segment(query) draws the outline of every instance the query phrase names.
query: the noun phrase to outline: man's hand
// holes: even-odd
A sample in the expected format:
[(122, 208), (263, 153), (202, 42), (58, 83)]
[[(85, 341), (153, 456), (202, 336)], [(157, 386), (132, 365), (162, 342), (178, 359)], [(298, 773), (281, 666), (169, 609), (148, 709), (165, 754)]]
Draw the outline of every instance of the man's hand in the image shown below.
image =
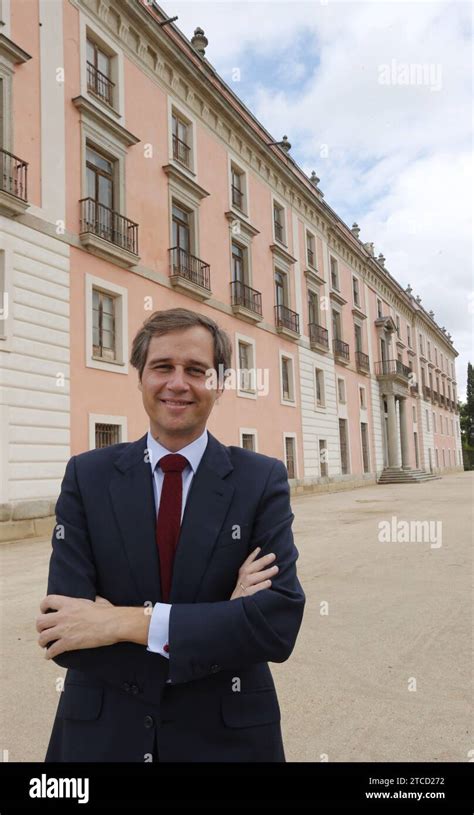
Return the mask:
[[(95, 602), (91, 600), (60, 595), (47, 595), (41, 602), (40, 607), (41, 615), (36, 618), (36, 630), (41, 634), (38, 638), (38, 644), (45, 649), (45, 658), (50, 659), (66, 651), (110, 645), (119, 641), (119, 636), (117, 628), (117, 608), (104, 598), (98, 596)], [(48, 642), (54, 642), (50, 647), (46, 649)], [(48, 609), (52, 609), (53, 613), (46, 613)]]
[(231, 596), (230, 600), (253, 594), (263, 589), (271, 588), (271, 577), (276, 575), (278, 571), (278, 565), (269, 566), (275, 559), (275, 554), (271, 553), (262, 557), (257, 561), (255, 560), (261, 548), (256, 548), (243, 563), (239, 570), (237, 582), (236, 586)]

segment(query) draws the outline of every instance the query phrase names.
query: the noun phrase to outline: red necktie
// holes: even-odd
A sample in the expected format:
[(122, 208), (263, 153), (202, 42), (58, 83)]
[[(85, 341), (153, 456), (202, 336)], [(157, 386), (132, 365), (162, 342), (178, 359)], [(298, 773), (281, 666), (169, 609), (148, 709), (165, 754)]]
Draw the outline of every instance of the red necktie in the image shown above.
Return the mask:
[(179, 535), (181, 523), (182, 495), (182, 472), (189, 462), (185, 457), (178, 454), (169, 454), (161, 458), (158, 463), (164, 474), (159, 508), (156, 527), (156, 539), (159, 553), (161, 578), (162, 602), (169, 602), (174, 557)]

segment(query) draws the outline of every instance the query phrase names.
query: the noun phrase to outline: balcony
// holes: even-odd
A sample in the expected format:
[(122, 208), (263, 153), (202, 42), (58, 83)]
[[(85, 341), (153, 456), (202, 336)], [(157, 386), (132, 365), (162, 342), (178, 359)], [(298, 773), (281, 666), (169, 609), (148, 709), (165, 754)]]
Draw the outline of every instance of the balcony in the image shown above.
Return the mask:
[(425, 400), (430, 401), (431, 399), (431, 390), (429, 386), (423, 385), (423, 395), (425, 399)]
[(88, 91), (93, 93), (103, 102), (113, 108), (113, 97), (115, 84), (110, 78), (95, 67), (91, 62), (87, 61), (87, 87)]
[(336, 361), (342, 364), (348, 364), (350, 360), (350, 354), (349, 345), (338, 337), (333, 340), (333, 351)]
[(235, 280), (230, 282), (231, 290), (231, 303), (233, 312), (243, 318), (253, 322), (259, 322), (262, 318), (262, 306), (261, 293), (240, 281)]
[(310, 345), (313, 350), (329, 351), (328, 333), (327, 329), (315, 323), (309, 323), (308, 325), (309, 331)]
[(398, 380), (407, 385), (411, 372), (410, 368), (397, 359), (389, 359), (375, 362), (375, 374), (378, 379)]
[(290, 337), (291, 338), (299, 338), (299, 315), (284, 305), (274, 305), (276, 327), (278, 332)]
[(370, 367), (369, 356), (363, 352), (359, 351), (355, 351), (356, 364), (358, 371), (365, 373), (370, 373)]
[(440, 394), (439, 395), (439, 402), (440, 406), (445, 407), (445, 399), (444, 395)]
[(206, 300), (211, 296), (210, 279), (210, 266), (206, 263), (178, 246), (169, 249), (170, 267), (170, 280), (173, 287), (199, 300)]
[(431, 394), (432, 402), (438, 404), (439, 402), (439, 395), (437, 391), (433, 390), (432, 390)]
[(174, 159), (182, 164), (189, 169), (190, 167), (190, 148), (184, 141), (179, 139), (174, 133), (172, 137), (173, 155)]
[(418, 394), (419, 392), (419, 388), (418, 383), (416, 383), (410, 385), (410, 390), (412, 394)]
[(19, 215), (25, 212), (29, 205), (27, 199), (27, 174), (28, 164), (24, 161), (13, 154), (6, 150), (0, 149), (0, 213), (3, 214), (13, 216)]
[(80, 200), (80, 238), (82, 245), (96, 254), (129, 267), (137, 264), (139, 260), (138, 249), (138, 224), (92, 198), (88, 197)]

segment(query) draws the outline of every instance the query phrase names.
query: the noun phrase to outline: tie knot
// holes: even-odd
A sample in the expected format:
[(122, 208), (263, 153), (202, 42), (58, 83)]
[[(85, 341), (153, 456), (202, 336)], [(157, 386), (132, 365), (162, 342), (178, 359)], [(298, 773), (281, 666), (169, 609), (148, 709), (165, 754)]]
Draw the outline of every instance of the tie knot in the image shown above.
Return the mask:
[(185, 457), (179, 454), (168, 454), (161, 458), (158, 463), (164, 473), (171, 472), (182, 472), (189, 462)]

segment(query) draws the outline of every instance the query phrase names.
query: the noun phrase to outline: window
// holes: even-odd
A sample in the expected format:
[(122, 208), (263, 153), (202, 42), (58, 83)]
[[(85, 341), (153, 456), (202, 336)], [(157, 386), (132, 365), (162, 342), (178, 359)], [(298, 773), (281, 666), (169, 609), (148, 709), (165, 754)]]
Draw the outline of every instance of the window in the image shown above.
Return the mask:
[(172, 115), (172, 141), (173, 159), (179, 162), (189, 169), (191, 165), (190, 129), (189, 123), (182, 118), (174, 109)]
[(283, 401), (294, 401), (293, 369), (293, 362), (291, 358), (281, 355), (281, 382), (282, 392), (281, 397)]
[(435, 452), (436, 454), (436, 466), (439, 467), (439, 452), (437, 447)]
[(335, 258), (331, 257), (330, 260), (330, 265), (331, 287), (339, 292), (339, 282), (338, 267), (338, 263)]
[(417, 422), (416, 408), (413, 404), (412, 408), (412, 412), (413, 422), (415, 425)]
[(120, 435), (121, 427), (120, 425), (110, 424), (96, 423), (95, 428), (95, 448), (101, 448), (120, 443), (121, 439)]
[(366, 391), (365, 387), (359, 386), (359, 390), (360, 406), (361, 409), (365, 410), (367, 406), (366, 401)]
[(319, 306), (319, 298), (318, 293), (310, 289), (308, 291), (308, 308), (309, 324), (313, 324), (320, 325)]
[(320, 438), (319, 443), (319, 452), (320, 470), (320, 474), (322, 478), (328, 475), (328, 460), (327, 441)]
[(288, 479), (294, 479), (296, 476), (296, 467), (295, 444), (295, 437), (285, 436), (285, 458), (288, 475)]
[(431, 429), (430, 426), (429, 412), (426, 408), (426, 424), (427, 430), (429, 433)]
[(362, 352), (362, 333), (361, 326), (355, 322), (354, 326), (355, 342), (355, 346), (356, 352)]
[(245, 213), (245, 192), (244, 173), (233, 164), (231, 166), (231, 194), (232, 206)]
[(346, 403), (345, 387), (345, 383), (344, 379), (340, 378), (337, 379), (338, 395), (338, 399), (339, 403), (344, 404)]
[(396, 329), (397, 335), (400, 339), (400, 319), (399, 315), (396, 315)]
[(432, 413), (433, 425), (433, 432), (437, 432), (436, 420), (436, 416), (435, 412)]
[(421, 374), (422, 386), (424, 387), (426, 382), (426, 378), (425, 369), (422, 365), (421, 367)]
[(370, 470), (369, 454), (368, 439), (368, 427), (367, 423), (362, 422), (360, 425), (361, 431), (362, 451), (363, 465), (363, 469), (364, 473), (368, 473)]
[(306, 246), (307, 264), (312, 268), (316, 268), (315, 238), (313, 234), (306, 230)]
[(340, 444), (341, 464), (341, 468), (342, 474), (348, 474), (349, 470), (348, 459), (347, 429), (347, 420), (343, 419), (339, 419), (339, 436)]
[(421, 355), (424, 355), (424, 347), (423, 336), (420, 332), (419, 337), (419, 351)]
[(438, 352), (436, 346), (435, 348), (435, 363), (437, 367), (438, 365)]
[(377, 315), (378, 319), (382, 318), (383, 314), (382, 313), (382, 302), (378, 297), (376, 302), (377, 304)]
[(242, 448), (256, 452), (255, 434), (254, 432), (241, 432), (241, 444)]
[(332, 309), (332, 321), (333, 335), (333, 339), (341, 339), (341, 315), (336, 309)]
[(232, 243), (232, 280), (248, 285), (248, 261), (247, 248), (242, 247), (242, 246), (234, 241)]
[(104, 47), (88, 37), (86, 42), (87, 64), (87, 90), (95, 95), (102, 101), (112, 107), (114, 106), (114, 101), (115, 83), (112, 79), (112, 69), (113, 55), (107, 53)]
[(86, 345), (86, 366), (116, 373), (128, 374), (128, 368), (128, 293), (126, 289), (101, 278), (85, 274), (86, 329), (85, 335)]
[(324, 372), (320, 369), (315, 369), (315, 379), (316, 399), (316, 403), (317, 407), (325, 407), (325, 395), (324, 376)]
[(275, 285), (275, 304), (278, 306), (287, 306), (288, 302), (287, 293), (287, 275), (279, 270), (275, 270), (275, 275), (274, 279)]
[(191, 252), (191, 213), (178, 203), (173, 200), (172, 209), (172, 245), (178, 249), (178, 255), (185, 254), (179, 259), (185, 260), (184, 256)]
[(411, 329), (409, 325), (407, 324), (406, 328), (407, 330), (407, 344), (410, 349), (411, 347)]
[(255, 392), (254, 370), (253, 359), (253, 346), (249, 343), (239, 340), (238, 343), (239, 365), (239, 390), (246, 392)]
[(357, 278), (353, 276), (352, 280), (353, 290), (353, 301), (355, 306), (359, 307), (360, 305), (359, 284), (359, 282)]
[(93, 356), (107, 361), (116, 360), (117, 353), (116, 346), (115, 315), (115, 297), (93, 288)]
[(283, 207), (276, 202), (274, 202), (273, 207), (274, 231), (275, 239), (282, 244), (286, 244), (285, 223), (285, 212)]

